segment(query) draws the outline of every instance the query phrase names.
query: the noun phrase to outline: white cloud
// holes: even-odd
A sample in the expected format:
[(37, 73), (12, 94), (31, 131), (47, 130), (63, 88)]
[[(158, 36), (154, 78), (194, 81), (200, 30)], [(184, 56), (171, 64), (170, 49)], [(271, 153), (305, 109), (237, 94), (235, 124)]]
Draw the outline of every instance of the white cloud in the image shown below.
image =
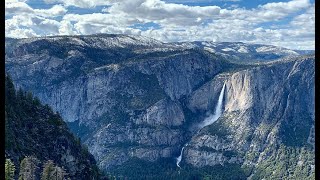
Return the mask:
[(57, 34), (59, 33), (59, 29), (60, 23), (57, 21), (49, 19), (42, 19), (37, 25), (36, 23), (36, 28), (40, 31), (45, 32), (43, 33), (53, 34)]
[(55, 5), (49, 9), (34, 9), (30, 7), (27, 3), (23, 2), (6, 2), (5, 5), (5, 14), (8, 15), (13, 14), (11, 15), (26, 14), (35, 14), (39, 16), (48, 17), (53, 17), (60, 16), (64, 15), (67, 11), (68, 10), (64, 7), (60, 5)]
[(189, 25), (199, 25), (199, 21), (197, 21), (199, 18), (204, 19), (212, 18), (218, 15), (220, 11), (220, 7), (216, 6), (207, 6), (203, 7), (197, 6), (189, 6), (180, 4), (166, 3), (162, 1), (158, 0), (134, 0), (130, 1), (125, 1), (116, 3), (108, 9), (108, 12), (112, 14), (123, 13), (129, 17), (133, 17), (141, 21), (153, 21), (166, 24), (178, 25), (184, 26), (189, 23)]
[(201, 3), (205, 2), (203, 3), (219, 2), (219, 1), (222, 2), (239, 2), (243, 0), (165, 0), (165, 2), (176, 3), (197, 3), (201, 2)]
[(33, 23), (32, 19), (28, 16), (25, 16), (17, 15), (15, 16), (14, 16), (10, 19), (5, 21), (5, 28), (7, 28), (7, 26), (12, 28), (13, 27), (17, 27), (22, 26), (29, 27), (33, 25)]
[(77, 33), (73, 27), (72, 23), (69, 21), (64, 20), (60, 22), (59, 33), (61, 35), (73, 35), (77, 34)]
[(5, 34), (9, 37), (21, 38), (34, 37), (39, 36), (31, 29), (13, 29), (15, 30), (11, 30), (7, 35), (7, 33)]
[(289, 16), (294, 13), (306, 9), (311, 6), (308, 0), (294, 0), (292, 1), (287, 2), (267, 3), (268, 4), (258, 6), (258, 8), (252, 9), (243, 9), (239, 8), (231, 10), (225, 9), (221, 10), (221, 17), (225, 19), (242, 19), (252, 23), (257, 23), (273, 21), (282, 19)]
[(5, 0), (5, 3), (11, 3), (22, 2), (26, 2), (28, 0)]
[(92, 8), (98, 6), (103, 6), (108, 5), (110, 4), (108, 0), (44, 0), (45, 3), (50, 4), (58, 3), (63, 4), (66, 6), (73, 6), (83, 8)]
[(64, 7), (60, 5), (54, 5), (52, 8), (48, 9), (35, 9), (34, 12), (40, 16), (47, 17), (51, 17), (60, 16), (64, 15), (67, 11), (68, 10)]
[[(59, 32), (59, 28), (60, 24), (57, 20), (47, 19), (43, 17), (37, 16), (33, 14), (25, 14), (23, 15), (16, 15), (12, 18), (5, 21), (5, 30), (6, 36), (11, 37), (32, 37), (36, 36), (54, 34), (58, 34)], [(24, 32), (21, 34), (17, 34), (17, 32)]]
[(85, 14), (81, 15), (75, 14), (68, 14), (63, 17), (63, 20), (80, 23), (83, 24), (91, 25), (96, 27), (99, 26), (113, 26), (126, 27), (129, 25), (136, 23), (140, 23), (142, 21), (140, 21), (135, 18), (128, 17), (120, 14), (110, 14), (98, 13), (95, 13), (91, 14)]
[(259, 8), (263, 9), (263, 10), (275, 12), (290, 13), (297, 12), (295, 11), (300, 10), (306, 8), (310, 6), (310, 4), (309, 0), (291, 0), (293, 1), (285, 2), (270, 3), (263, 5), (259, 6)]
[(5, 21), (5, 35), (8, 37), (14, 37), (18, 38), (33, 37), (38, 35), (32, 30), (33, 29), (27, 28), (33, 25), (33, 23), (30, 18), (29, 18), (25, 16), (12, 16), (14, 17), (10, 19)]
[(34, 12), (32, 8), (30, 6), (23, 2), (13, 2), (7, 3), (6, 1), (5, 6), (5, 12), (6, 16), (8, 14), (15, 14), (19, 13), (21, 14), (28, 13), (32, 13)]
[(304, 13), (297, 16), (289, 23), (292, 25), (298, 27), (302, 27), (310, 29), (312, 31), (314, 31), (315, 27), (315, 8), (313, 4), (305, 13)]
[[(10, 0), (10, 4), (6, 2), (6, 15), (10, 14), (12, 17), (6, 20), (6, 36), (29, 36), (55, 34), (82, 34), (105, 33), (116, 33), (139, 34), (151, 37), (164, 41), (193, 41), (197, 40), (218, 41), (238, 41), (279, 45), (295, 49), (300, 48), (305, 48), (310, 49), (314, 48), (314, 19), (315, 15), (314, 11), (315, 7), (307, 0), (292, 0), (288, 2), (280, 2), (264, 4), (252, 9), (240, 8), (236, 6), (231, 9), (225, 9), (215, 6), (190, 6), (179, 4), (168, 3), (160, 0), (87, 0), (44, 0), (48, 3), (54, 5), (49, 9), (33, 9), (24, 2)], [(104, 6), (109, 5), (103, 11), (90, 14), (68, 14), (68, 6), (74, 6), (84, 8), (90, 8), (96, 6)], [(136, 24), (150, 23), (148, 22), (156, 23), (160, 28), (145, 30), (136, 29), (131, 26)], [(58, 21), (54, 17), (63, 17)], [(289, 22), (283, 18), (293, 19)], [(22, 31), (21, 35), (16, 34)], [(266, 27), (265, 23), (270, 24)]]

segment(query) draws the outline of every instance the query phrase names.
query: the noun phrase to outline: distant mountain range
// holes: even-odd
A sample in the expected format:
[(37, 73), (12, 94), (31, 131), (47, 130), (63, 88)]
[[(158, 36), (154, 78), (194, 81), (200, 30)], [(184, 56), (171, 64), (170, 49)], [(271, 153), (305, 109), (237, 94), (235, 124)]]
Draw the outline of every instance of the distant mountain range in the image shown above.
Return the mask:
[[(239, 42), (213, 42), (205, 41), (183, 42), (163, 43), (154, 39), (144, 37), (144, 36), (123, 35), (102, 34), (98, 35), (78, 36), (54, 36), (45, 38), (41, 37), (37, 38), (19, 39), (6, 38), (6, 53), (10, 54), (11, 50), (16, 48), (13, 46), (19, 46), (25, 44), (35, 45), (36, 46), (45, 45), (49, 46), (54, 44), (67, 48), (76, 49), (81, 47), (84, 48), (94, 48), (102, 50), (106, 49), (110, 50), (111, 48), (128, 49), (134, 49), (137, 53), (147, 53), (155, 51), (171, 51), (185, 49), (191, 49), (198, 48), (213, 53), (218, 54), (222, 56), (239, 62), (254, 61), (266, 61), (273, 60), (287, 56), (292, 56), (314, 54), (314, 50), (292, 50), (276, 46), (257, 44), (250, 44)], [(143, 51), (139, 52), (139, 49), (143, 49)]]

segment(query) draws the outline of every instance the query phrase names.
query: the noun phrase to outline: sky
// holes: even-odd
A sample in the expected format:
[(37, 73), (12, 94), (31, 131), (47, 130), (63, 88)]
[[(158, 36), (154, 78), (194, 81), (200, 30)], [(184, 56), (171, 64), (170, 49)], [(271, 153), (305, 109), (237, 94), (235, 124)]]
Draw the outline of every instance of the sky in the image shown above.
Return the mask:
[(147, 36), (165, 42), (198, 41), (231, 42), (238, 42), (268, 44), (294, 49), (314, 50), (315, 38), (315, 0), (5, 0), (5, 29), (6, 37), (21, 38), (42, 36), (63, 35), (81, 35), (102, 33), (115, 34), (127, 34)]

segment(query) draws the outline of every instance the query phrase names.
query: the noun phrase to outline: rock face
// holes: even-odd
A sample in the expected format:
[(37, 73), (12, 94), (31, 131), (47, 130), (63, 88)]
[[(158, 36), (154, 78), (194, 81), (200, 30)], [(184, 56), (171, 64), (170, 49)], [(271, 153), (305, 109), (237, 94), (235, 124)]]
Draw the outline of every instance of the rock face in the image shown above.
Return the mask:
[[(221, 118), (215, 123), (205, 128), (193, 137), (185, 152), (186, 162), (198, 166), (213, 165), (232, 161), (237, 162), (244, 162), (245, 165), (253, 165), (258, 166), (273, 156), (272, 153), (282, 150), (284, 148), (292, 148), (301, 150), (307, 148), (308, 153), (312, 155), (314, 152), (312, 145), (308, 139), (312, 139), (314, 124), (314, 57), (306, 57), (298, 59), (266, 64), (262, 66), (240, 71), (235, 73), (218, 76), (194, 92), (191, 96), (188, 106), (194, 111), (201, 110), (208, 111), (209, 103), (213, 98), (210, 92), (214, 83), (221, 89), (223, 82), (226, 82), (225, 105), (225, 110)], [(315, 165), (312, 159), (304, 164), (304, 165), (311, 169)], [(206, 102), (195, 100), (207, 97)], [(295, 159), (293, 163), (298, 163), (299, 159)], [(288, 177), (296, 177), (294, 173)], [(302, 156), (298, 152), (296, 156)]]
[(159, 101), (152, 106), (146, 110), (146, 112), (142, 118), (136, 119), (135, 120), (135, 124), (146, 124), (152, 126), (159, 126), (161, 125), (170, 127), (173, 126), (179, 126), (183, 124), (185, 120), (183, 112), (179, 103), (172, 101), (168, 99), (164, 99)]
[[(183, 154), (182, 163), (197, 167), (212, 166), (219, 164), (237, 164), (256, 168), (252, 172), (250, 178), (265, 177), (266, 173), (259, 170), (269, 158), (277, 159), (276, 154), (286, 148), (293, 148), (298, 157), (302, 153), (313, 154), (314, 120), (314, 56), (292, 57), (266, 63), (241, 65), (236, 63), (242, 57), (231, 53), (227, 56), (211, 52), (199, 45), (195, 48), (187, 44), (167, 44), (141, 37), (110, 36), (99, 36), (59, 37), (9, 41), (6, 45), (6, 71), (11, 74), (16, 85), (34, 93), (45, 103), (50, 104), (55, 110), (59, 111), (64, 119), (69, 122), (71, 128), (88, 146), (90, 151), (95, 157), (100, 167), (108, 171), (136, 158), (152, 162), (165, 158), (173, 159), (178, 156), (183, 145), (189, 143)], [(222, 116), (214, 123), (195, 133), (193, 127), (213, 112), (224, 81), (226, 86)], [(262, 46), (255, 47), (256, 52), (282, 52), (281, 56), (298, 54), (293, 51)], [(222, 47), (215, 45), (221, 49), (236, 47), (242, 51), (250, 46), (235, 43)], [(300, 161), (311, 167), (314, 163), (300, 157)], [(54, 51), (49, 47), (57, 47)], [(295, 176), (298, 172), (287, 177)]]

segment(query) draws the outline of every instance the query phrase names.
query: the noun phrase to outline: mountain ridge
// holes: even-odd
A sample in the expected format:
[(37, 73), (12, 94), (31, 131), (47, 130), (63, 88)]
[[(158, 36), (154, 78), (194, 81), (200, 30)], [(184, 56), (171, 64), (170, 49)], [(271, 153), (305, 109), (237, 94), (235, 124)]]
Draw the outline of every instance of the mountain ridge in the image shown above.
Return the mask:
[(69, 40), (69, 46), (72, 45), (88, 46), (88, 43), (95, 47), (104, 49), (106, 48), (101, 46), (102, 44), (108, 48), (132, 48), (143, 47), (148, 49), (152, 48), (161, 51), (169, 51), (179, 49), (186, 49), (199, 48), (207, 51), (213, 53), (217, 53), (224, 56), (228, 58), (232, 58), (239, 62), (240, 59), (255, 60), (263, 61), (268, 60), (272, 60), (288, 56), (309, 54), (315, 52), (308, 50), (292, 50), (272, 45), (255, 44), (251, 43), (235, 42), (216, 42), (204, 41), (182, 42), (169, 42), (165, 43), (148, 37), (136, 35), (110, 34), (95, 34), (91, 35), (85, 35), (63, 36), (57, 36), (39, 37), (19, 39), (6, 38), (6, 51), (9, 55), (12, 48), (10, 46), (10, 42), (15, 41), (19, 44), (32, 43), (39, 41), (45, 41), (43, 40), (54, 42), (65, 41), (65, 39), (67, 44)]

